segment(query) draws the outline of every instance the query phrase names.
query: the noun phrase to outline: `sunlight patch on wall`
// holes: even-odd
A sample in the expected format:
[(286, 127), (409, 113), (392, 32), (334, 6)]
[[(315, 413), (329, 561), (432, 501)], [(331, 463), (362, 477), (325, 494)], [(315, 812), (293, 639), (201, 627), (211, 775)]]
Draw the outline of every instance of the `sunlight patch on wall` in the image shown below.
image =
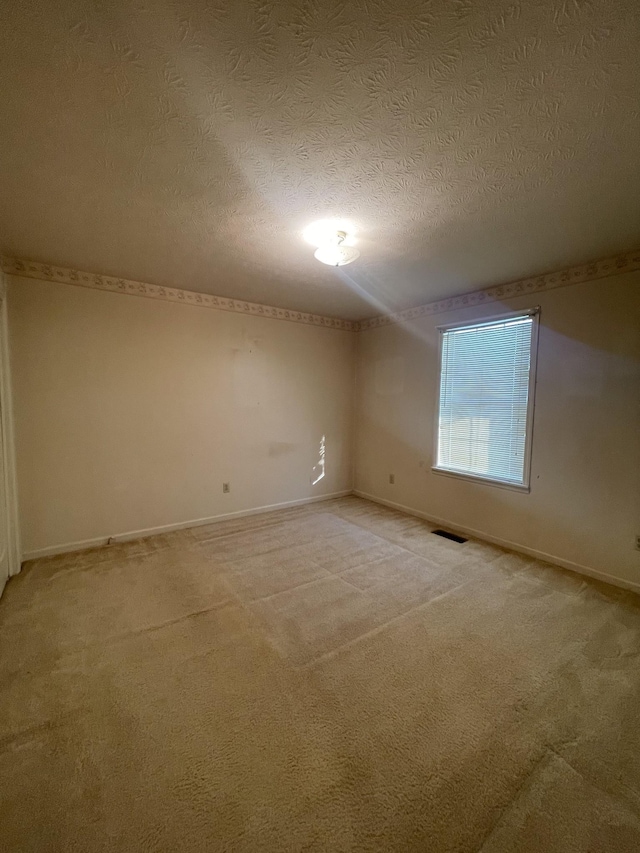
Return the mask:
[(325, 475), (325, 446), (326, 440), (324, 435), (323, 435), (320, 442), (319, 451), (319, 458), (318, 462), (314, 467), (312, 471), (312, 480), (311, 484), (316, 485)]

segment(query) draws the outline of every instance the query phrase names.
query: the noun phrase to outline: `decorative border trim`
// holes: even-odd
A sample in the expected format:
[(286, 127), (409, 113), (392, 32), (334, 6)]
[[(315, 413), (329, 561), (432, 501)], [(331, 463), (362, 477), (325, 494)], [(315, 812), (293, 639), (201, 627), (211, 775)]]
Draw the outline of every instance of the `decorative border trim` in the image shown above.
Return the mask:
[(627, 253), (562, 270), (494, 286), (397, 312), (359, 321), (353, 321), (301, 312), (186, 290), (165, 287), (137, 281), (107, 276), (18, 259), (4, 258), (0, 259), (0, 267), (6, 274), (67, 284), (220, 310), (347, 331), (357, 332), (409, 321), (457, 309), (493, 302), (526, 294), (537, 293), (640, 269), (640, 249)]
[(282, 320), (347, 331), (358, 331), (359, 326), (358, 322), (295, 311), (192, 291), (166, 287), (121, 278), (117, 278), (40, 263), (17, 259), (3, 258), (1, 262), (2, 269), (6, 274), (81, 286), (104, 291), (115, 292), (155, 299), (274, 319)]
[(521, 295), (550, 290), (568, 285), (581, 283), (631, 271), (640, 270), (640, 249), (635, 251), (556, 272), (545, 274), (490, 287), (458, 296), (426, 304), (389, 315), (384, 315), (360, 321), (358, 331), (364, 331), (383, 326), (410, 321), (415, 319), (448, 311), (497, 301)]

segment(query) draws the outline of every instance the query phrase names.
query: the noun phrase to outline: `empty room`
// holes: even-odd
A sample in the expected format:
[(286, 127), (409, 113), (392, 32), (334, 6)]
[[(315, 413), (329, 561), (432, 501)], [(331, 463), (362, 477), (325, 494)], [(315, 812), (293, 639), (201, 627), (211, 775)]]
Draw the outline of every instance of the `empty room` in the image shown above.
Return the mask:
[(640, 845), (640, 8), (631, 0), (64, 0), (8, 0), (0, 21), (0, 851), (20, 853), (639, 853)]

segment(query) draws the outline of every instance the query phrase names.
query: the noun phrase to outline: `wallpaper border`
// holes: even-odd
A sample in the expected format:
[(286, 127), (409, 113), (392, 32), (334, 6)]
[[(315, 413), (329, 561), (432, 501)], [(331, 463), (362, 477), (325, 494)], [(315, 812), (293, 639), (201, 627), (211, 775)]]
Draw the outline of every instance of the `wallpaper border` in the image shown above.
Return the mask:
[(493, 286), (437, 301), (427, 303), (395, 313), (354, 321), (280, 308), (256, 303), (103, 275), (14, 258), (2, 258), (0, 266), (5, 274), (75, 285), (106, 291), (210, 308), (236, 313), (354, 332), (365, 331), (383, 326), (401, 323), (444, 312), (497, 301), (521, 295), (546, 291), (569, 285), (582, 283), (640, 269), (640, 248), (626, 253), (548, 273)]
[(36, 262), (11, 258), (2, 258), (1, 266), (5, 274), (80, 286), (100, 290), (216, 309), (235, 313), (281, 320), (334, 329), (349, 331), (358, 331), (359, 326), (358, 322), (308, 313), (289, 310), (261, 304), (180, 289), (160, 286), (133, 280), (113, 277)]
[(438, 301), (423, 304), (417, 307), (360, 321), (357, 330), (364, 331), (393, 324), (401, 323), (427, 316), (453, 310), (487, 303), (531, 293), (537, 293), (569, 285), (581, 283), (631, 271), (640, 270), (640, 249), (626, 253), (553, 272), (494, 286)]

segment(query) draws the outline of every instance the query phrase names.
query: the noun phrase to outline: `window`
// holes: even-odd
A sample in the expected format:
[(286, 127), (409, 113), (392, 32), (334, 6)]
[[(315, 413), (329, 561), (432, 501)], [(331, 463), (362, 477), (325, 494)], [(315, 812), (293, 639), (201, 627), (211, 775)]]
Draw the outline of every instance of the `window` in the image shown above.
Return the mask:
[(440, 328), (440, 387), (435, 471), (465, 476), (528, 490), (538, 310), (479, 323)]

